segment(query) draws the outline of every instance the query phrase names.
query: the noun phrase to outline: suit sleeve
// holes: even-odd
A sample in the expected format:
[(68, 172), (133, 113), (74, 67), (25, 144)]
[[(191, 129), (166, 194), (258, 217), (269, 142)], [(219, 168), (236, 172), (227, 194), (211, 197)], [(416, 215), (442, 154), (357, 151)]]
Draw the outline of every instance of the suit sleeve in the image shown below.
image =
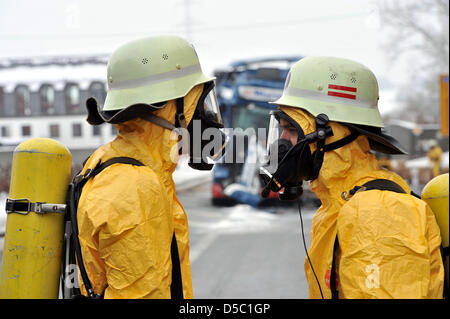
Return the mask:
[(441, 242), (440, 233), (432, 211), (425, 202), (406, 194), (400, 194), (387, 191), (372, 190), (358, 193), (340, 209), (337, 224), (337, 231), (340, 249), (338, 258), (339, 294), (340, 298), (442, 298), (444, 273), (439, 247)]

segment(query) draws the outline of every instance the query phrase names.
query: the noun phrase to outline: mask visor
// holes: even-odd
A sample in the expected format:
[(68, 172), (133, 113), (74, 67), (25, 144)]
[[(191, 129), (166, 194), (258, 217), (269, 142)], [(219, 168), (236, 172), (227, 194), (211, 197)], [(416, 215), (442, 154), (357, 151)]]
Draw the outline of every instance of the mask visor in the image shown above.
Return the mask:
[(207, 126), (211, 126), (219, 128), (223, 128), (224, 126), (216, 96), (215, 90), (216, 89), (212, 88), (205, 97), (203, 101), (203, 106), (199, 105), (200, 112), (200, 116), (205, 122)]
[(267, 143), (267, 155), (269, 155), (270, 151), (270, 147), (280, 138), (282, 130), (279, 121), (279, 117), (274, 114), (273, 111), (270, 114), (270, 119), (268, 132)]

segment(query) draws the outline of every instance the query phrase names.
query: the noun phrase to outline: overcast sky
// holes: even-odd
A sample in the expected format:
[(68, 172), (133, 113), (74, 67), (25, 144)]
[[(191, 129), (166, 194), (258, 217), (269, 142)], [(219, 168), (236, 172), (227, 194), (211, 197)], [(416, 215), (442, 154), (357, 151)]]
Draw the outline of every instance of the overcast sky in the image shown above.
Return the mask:
[(276, 55), (325, 55), (349, 58), (365, 64), (376, 74), (382, 89), (407, 82), (406, 63), (390, 64), (381, 44), (385, 35), (380, 28), (378, 14), (373, 0), (257, 0), (253, 1), (235, 0), (171, 0), (151, 1), (137, 0), (117, 1), (95, 0), (64, 1), (50, 0), (29, 1), (21, 0), (0, 0), (0, 57), (35, 56), (95, 53), (110, 53), (124, 42), (148, 35), (165, 34), (177, 34), (188, 38), (195, 46), (205, 72), (210, 73), (216, 68), (235, 60)]

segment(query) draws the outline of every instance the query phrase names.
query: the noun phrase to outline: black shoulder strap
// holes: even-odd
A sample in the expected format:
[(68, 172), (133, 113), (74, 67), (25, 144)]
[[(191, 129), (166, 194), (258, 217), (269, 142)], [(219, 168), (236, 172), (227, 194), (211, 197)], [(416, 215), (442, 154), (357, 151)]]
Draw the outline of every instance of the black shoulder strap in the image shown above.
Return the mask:
[[(402, 193), (406, 194), (405, 190), (396, 183), (390, 180), (384, 179), (376, 179), (368, 182), (362, 185), (365, 189), (366, 190), (374, 190), (374, 189), (379, 190), (394, 191), (392, 192)], [(352, 193), (353, 189), (349, 193), (353, 195)], [(357, 185), (354, 189), (358, 187)]]
[[(449, 246), (445, 247), (444, 248), (443, 243), (441, 243), (440, 248), (441, 255), (443, 264), (444, 266), (444, 272), (446, 272), (447, 271), (446, 266), (446, 259), (449, 255)], [(448, 282), (445, 281), (445, 278), (444, 280), (443, 299), (448, 299), (449, 295), (449, 287)], [(446, 278), (448, 275), (449, 274), (445, 274)]]
[(99, 169), (100, 171), (109, 166), (113, 164), (120, 163), (133, 165), (138, 166), (144, 166), (144, 164), (137, 160), (133, 158), (127, 157), (115, 157), (106, 161), (100, 165)]
[(332, 296), (332, 299), (339, 299), (338, 290), (337, 291), (336, 272), (336, 265), (335, 254), (339, 244), (337, 235), (336, 233), (336, 237), (333, 249), (332, 262), (332, 266), (330, 276), (330, 288)]
[[(134, 165), (137, 166), (145, 166), (139, 161), (129, 157), (114, 157), (102, 163), (100, 161), (95, 168), (91, 170), (87, 170), (80, 180), (78, 181), (81, 182), (81, 187), (78, 191), (76, 201), (76, 207), (72, 207), (71, 212), (73, 232), (75, 234), (74, 239), (75, 252), (77, 257), (81, 276), (87, 291), (88, 291), (88, 298), (98, 298), (99, 296), (94, 294), (91, 283), (84, 266), (78, 235), (78, 229), (76, 215), (79, 197), (81, 196), (81, 189), (88, 179), (99, 174), (106, 168), (117, 163)], [(174, 232), (171, 244), (172, 275), (171, 290), (171, 299), (183, 299), (183, 293), (181, 269), (177, 243), (175, 234)]]
[[(351, 190), (349, 191), (349, 195), (352, 196), (357, 192), (363, 190), (384, 190), (389, 191), (406, 194), (406, 192), (401, 186), (394, 182), (390, 180), (384, 179), (377, 179), (367, 182), (361, 186), (356, 186)], [(412, 191), (409, 194), (417, 198), (421, 199), (421, 197)]]
[(145, 166), (141, 162), (133, 158), (127, 157), (114, 157), (102, 163), (100, 161), (94, 169), (93, 169), (88, 178), (95, 176), (108, 167), (114, 164), (120, 163), (123, 164), (128, 164), (138, 166)]
[(172, 272), (172, 280), (170, 289), (171, 291), (171, 299), (183, 299), (182, 277), (181, 272), (180, 262), (177, 243), (176, 239), (175, 232), (174, 232), (171, 245), (171, 250)]

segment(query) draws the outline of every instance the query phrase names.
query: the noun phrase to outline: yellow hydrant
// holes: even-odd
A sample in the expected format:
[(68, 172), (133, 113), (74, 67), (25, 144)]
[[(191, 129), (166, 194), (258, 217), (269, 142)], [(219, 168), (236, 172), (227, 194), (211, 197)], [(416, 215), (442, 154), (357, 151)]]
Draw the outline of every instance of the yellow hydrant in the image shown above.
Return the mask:
[[(436, 217), (436, 220), (440, 228), (443, 247), (448, 249), (449, 245), (449, 172), (436, 177), (426, 184), (422, 192), (422, 198), (429, 205)], [(445, 266), (446, 284), (448, 290), (449, 284), (449, 258), (448, 255), (445, 259)]]
[(6, 205), (7, 217), (0, 283), (0, 298), (11, 298), (18, 299), (27, 298), (54, 299), (58, 298), (59, 288), (61, 258), (64, 228), (64, 211), (68, 184), (70, 180), (72, 156), (67, 148), (57, 141), (46, 138), (34, 138), (22, 143), (15, 149), (12, 162), (10, 192)]

